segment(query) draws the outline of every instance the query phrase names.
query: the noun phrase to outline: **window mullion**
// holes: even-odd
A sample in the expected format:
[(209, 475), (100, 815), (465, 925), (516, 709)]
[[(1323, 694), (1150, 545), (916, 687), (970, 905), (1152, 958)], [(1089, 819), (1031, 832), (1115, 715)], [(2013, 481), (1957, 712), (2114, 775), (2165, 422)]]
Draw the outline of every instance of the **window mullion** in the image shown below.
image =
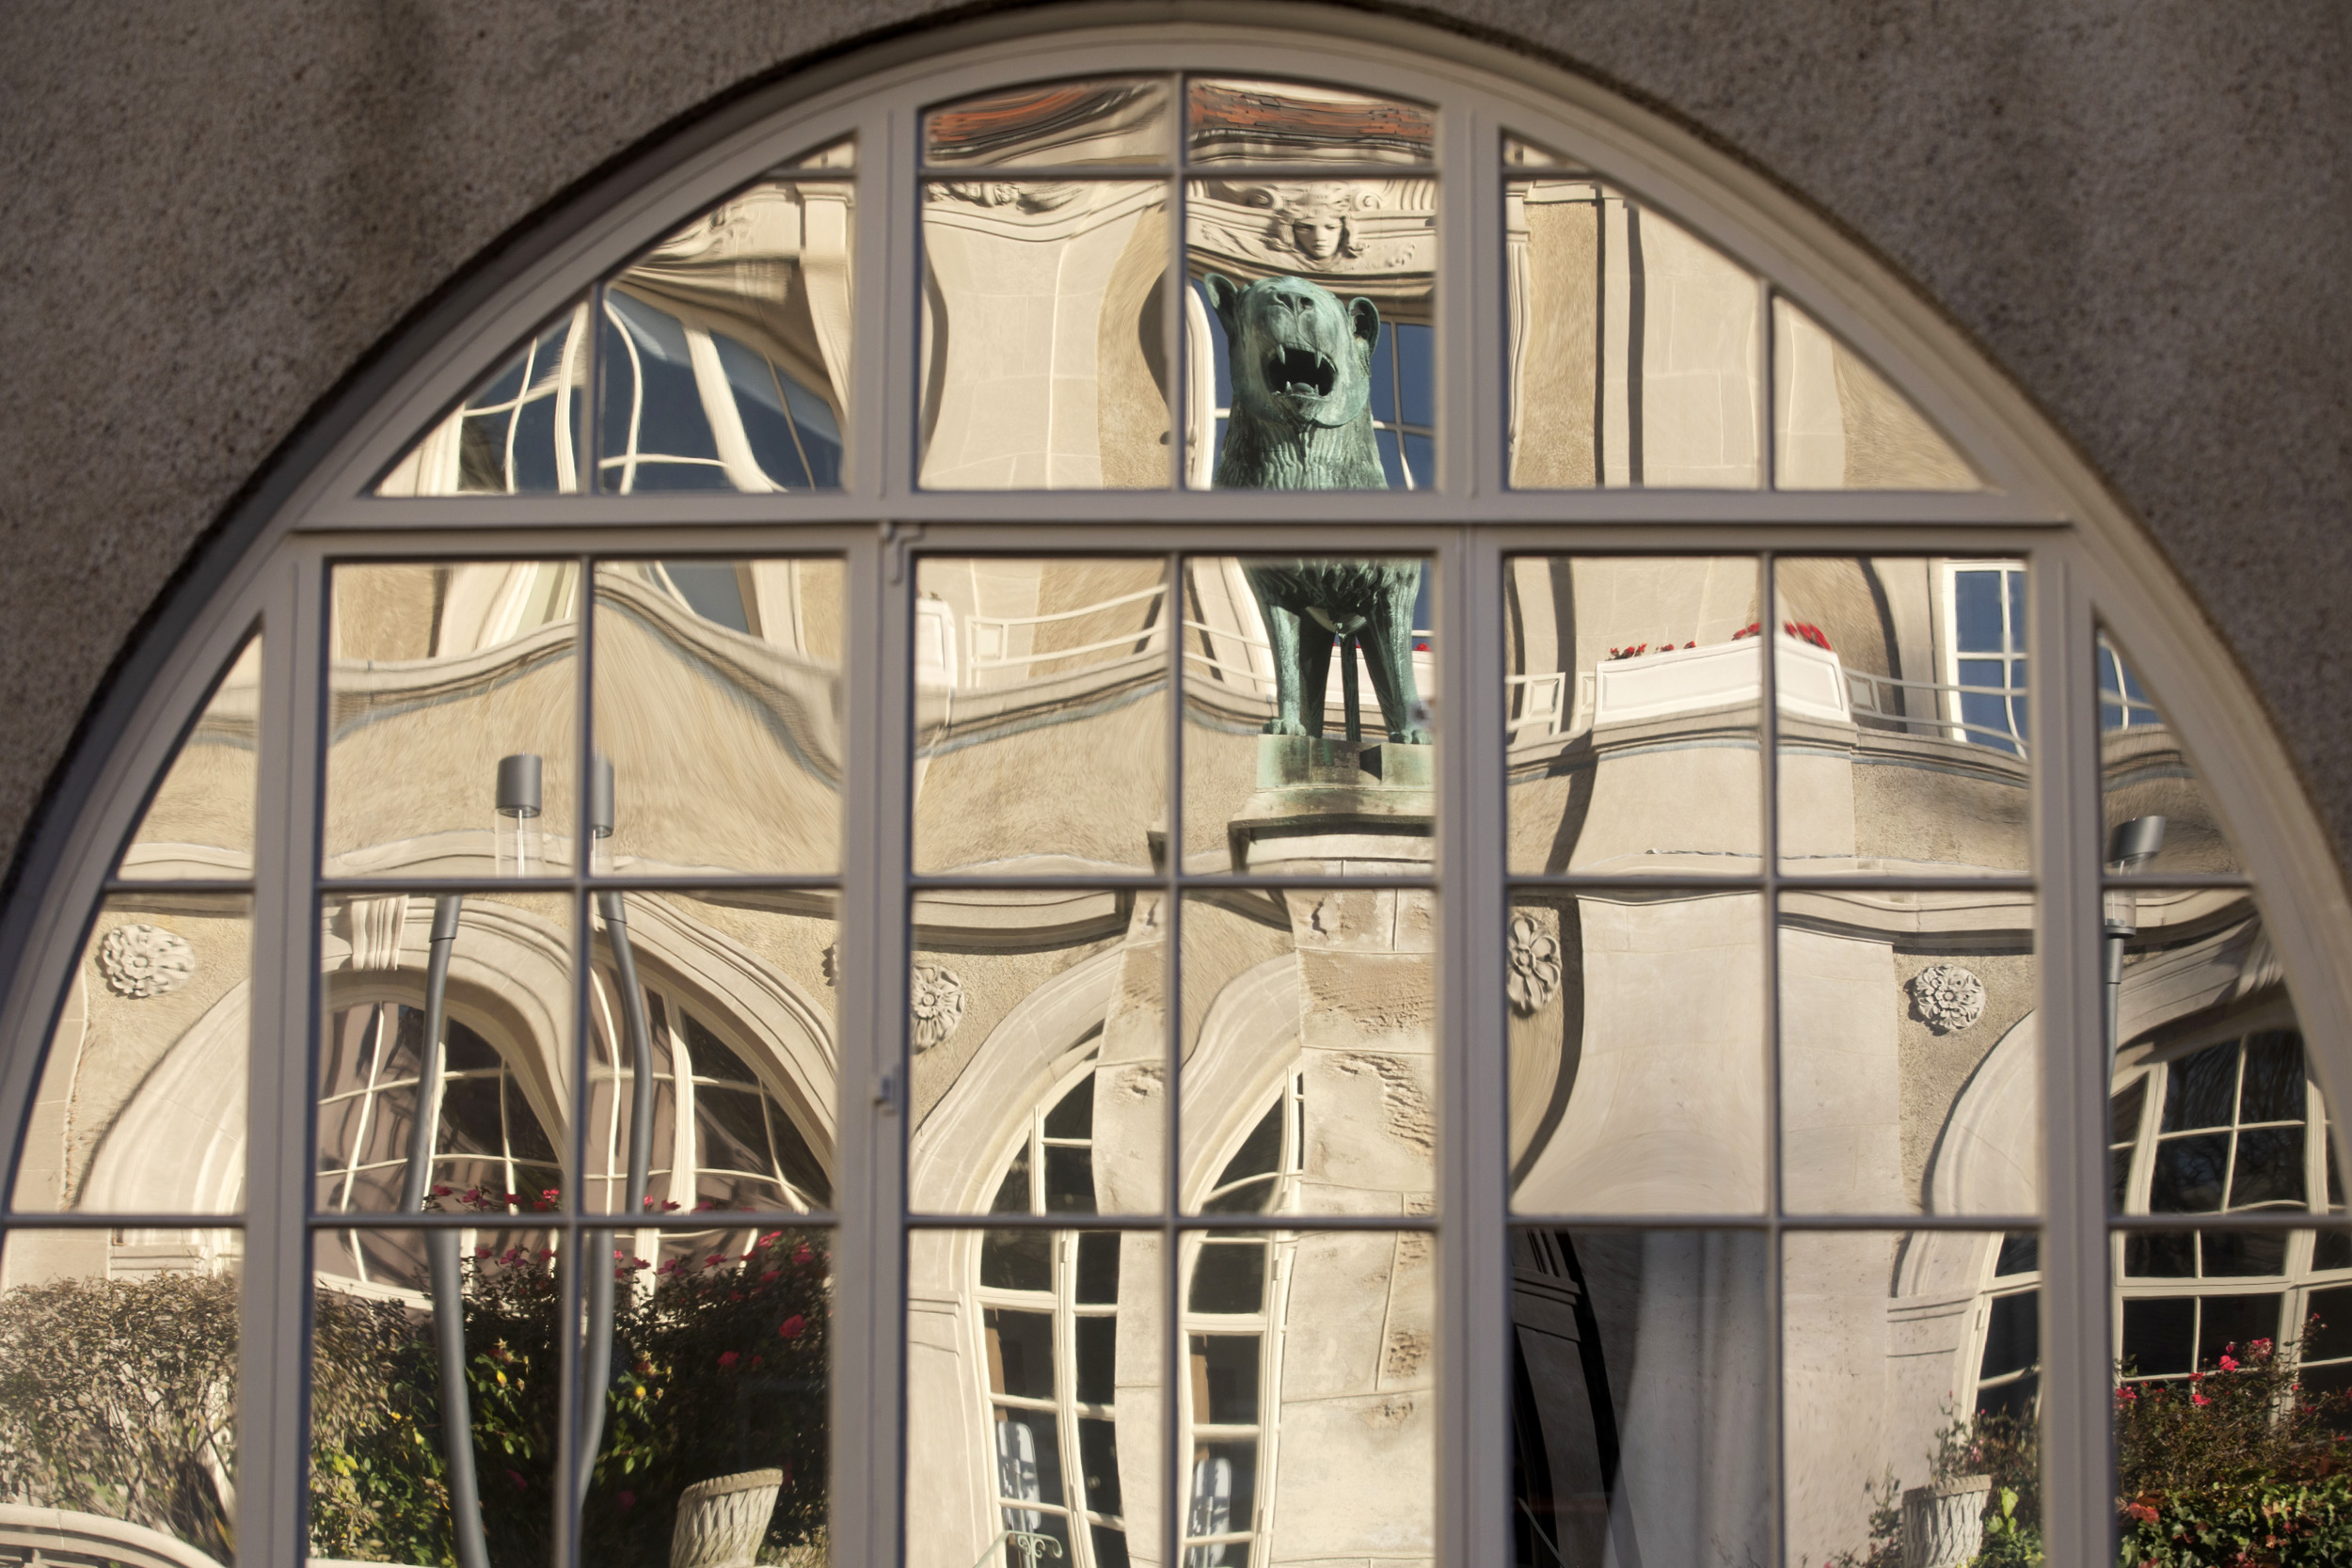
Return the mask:
[(1505, 848), (1502, 554), (1494, 533), (1466, 527), (1438, 557), (1438, 632), (1443, 696), (1438, 832), (1442, 1139), (1437, 1171), (1439, 1354), (1438, 1476), (1439, 1560), (1468, 1564), (1508, 1561), (1511, 1547), (1509, 1435), (1511, 1329), (1506, 1287), (1510, 1276), (1504, 1159), (1508, 1139), (1504, 931), (1509, 917), (1502, 871)]
[(845, 484), (850, 496), (866, 502), (902, 496), (908, 488), (907, 467), (913, 450), (914, 325), (910, 311), (898, 306), (919, 299), (913, 217), (919, 209), (912, 173), (916, 149), (916, 112), (902, 103), (874, 107), (859, 123), (855, 192), (861, 211), (853, 214), (853, 365), (850, 399), (856, 414), (847, 436)]
[(310, 885), (322, 775), (318, 764), (325, 649), (324, 565), (313, 549), (295, 549), (280, 560), (264, 600), (257, 769), (257, 825), (247, 1087), (246, 1172), (237, 1439), (239, 1450), (259, 1460), (239, 1467), (237, 1555), (246, 1568), (298, 1568), (305, 1556), (308, 1468), (304, 1424), (310, 1281), (306, 1221), (310, 1194), (310, 1034), (315, 989), (312, 948), (316, 928)]
[(907, 844), (913, 596), (904, 547), (880, 531), (849, 550), (844, 711), (870, 717), (848, 727), (844, 784), (844, 885), (839, 944), (842, 1003), (838, 1041), (837, 1229), (834, 1248), (835, 1286), (832, 1510), (836, 1561), (895, 1562), (899, 1547), (903, 1406), (898, 1349), (903, 1329), (905, 1031)]
[(2037, 674), (2033, 783), (2042, 895), (2044, 1195), (2042, 1442), (2044, 1458), (2045, 1537), (2051, 1561), (2093, 1563), (2112, 1559), (2112, 1523), (2106, 1505), (2113, 1487), (2106, 1216), (2106, 1071), (2100, 961), (2098, 730), (2084, 700), (2094, 678), (2092, 610), (2065, 552), (2045, 547), (2035, 552), (2030, 611)]

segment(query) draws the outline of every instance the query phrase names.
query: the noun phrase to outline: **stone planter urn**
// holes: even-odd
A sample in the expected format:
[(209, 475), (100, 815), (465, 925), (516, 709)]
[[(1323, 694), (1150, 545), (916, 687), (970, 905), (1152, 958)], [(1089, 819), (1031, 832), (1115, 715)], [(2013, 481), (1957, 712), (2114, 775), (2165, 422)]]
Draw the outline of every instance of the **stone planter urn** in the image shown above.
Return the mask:
[(1993, 1482), (1989, 1475), (1953, 1477), (1924, 1486), (1906, 1489), (1901, 1499), (1901, 1543), (1903, 1568), (1961, 1568), (1976, 1556), (1982, 1544), (1983, 1514)]
[(675, 1522), (670, 1560), (671, 1568), (751, 1568), (777, 1501), (783, 1480), (781, 1469), (768, 1468), (715, 1478), (691, 1484), (682, 1494)]

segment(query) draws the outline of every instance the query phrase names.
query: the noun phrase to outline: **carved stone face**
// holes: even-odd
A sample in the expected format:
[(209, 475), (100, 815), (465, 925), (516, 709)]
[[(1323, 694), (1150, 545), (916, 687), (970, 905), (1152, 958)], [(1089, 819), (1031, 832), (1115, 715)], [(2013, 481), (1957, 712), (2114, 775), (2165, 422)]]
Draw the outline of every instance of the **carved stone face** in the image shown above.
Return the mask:
[(1350, 423), (1368, 407), (1371, 355), (1381, 329), (1376, 306), (1361, 297), (1343, 304), (1327, 290), (1303, 279), (1275, 277), (1242, 287), (1216, 274), (1208, 274), (1202, 284), (1227, 332), (1235, 415), (1273, 425), (1338, 427)]

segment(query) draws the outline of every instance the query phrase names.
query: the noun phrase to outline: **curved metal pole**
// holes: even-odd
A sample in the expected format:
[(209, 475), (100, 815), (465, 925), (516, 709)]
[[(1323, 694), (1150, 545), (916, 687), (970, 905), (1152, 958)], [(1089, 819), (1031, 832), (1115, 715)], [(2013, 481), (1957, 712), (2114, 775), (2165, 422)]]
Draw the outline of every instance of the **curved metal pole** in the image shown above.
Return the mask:
[[(654, 1090), (648, 1011), (636, 973), (622, 894), (605, 893), (596, 897), (613, 957), (632, 1068), (631, 1117), (628, 1168), (623, 1211), (642, 1215), (649, 1179), (654, 1103)], [(615, 1280), (613, 1230), (597, 1230), (585, 1235), (588, 1330), (585, 1357), (577, 1498), (583, 1507), (601, 1440), (611, 1368)]]
[[(425, 1231), (439, 1381), (445, 1456), (449, 1468), (453, 1525), (460, 1568), (489, 1568), (479, 1499), (468, 1390), (458, 1231), (453, 1228)], [(462, 907), (460, 895), (437, 897), (429, 947), (419, 1091), (400, 1212), (412, 1214), (422, 1210), (428, 1189), (430, 1164), (441, 1109), (447, 977)]]

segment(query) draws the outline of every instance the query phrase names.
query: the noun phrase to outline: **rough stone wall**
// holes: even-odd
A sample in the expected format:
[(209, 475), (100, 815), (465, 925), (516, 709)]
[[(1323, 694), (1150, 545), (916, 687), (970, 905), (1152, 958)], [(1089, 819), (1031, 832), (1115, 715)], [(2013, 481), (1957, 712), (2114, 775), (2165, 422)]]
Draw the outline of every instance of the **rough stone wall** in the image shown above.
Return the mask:
[[(12, 855), (82, 713), (177, 567), (305, 416), (405, 316), (518, 223), (591, 171), (728, 89), (868, 32), (950, 11), (936, 0), (516, 0), (492, 8), (433, 0), (325, 6), (294, 0), (25, 0), (0, 12), (0, 855)], [(2352, 11), (2328, 0), (2242, 8), (2175, 0), (1423, 0), (1420, 12), (1585, 67), (1719, 136), (1822, 206), (1918, 282), (2046, 408), (2145, 519), (2254, 676), (2341, 844), (2352, 845), (2352, 665), (2336, 650), (2352, 535)]]

